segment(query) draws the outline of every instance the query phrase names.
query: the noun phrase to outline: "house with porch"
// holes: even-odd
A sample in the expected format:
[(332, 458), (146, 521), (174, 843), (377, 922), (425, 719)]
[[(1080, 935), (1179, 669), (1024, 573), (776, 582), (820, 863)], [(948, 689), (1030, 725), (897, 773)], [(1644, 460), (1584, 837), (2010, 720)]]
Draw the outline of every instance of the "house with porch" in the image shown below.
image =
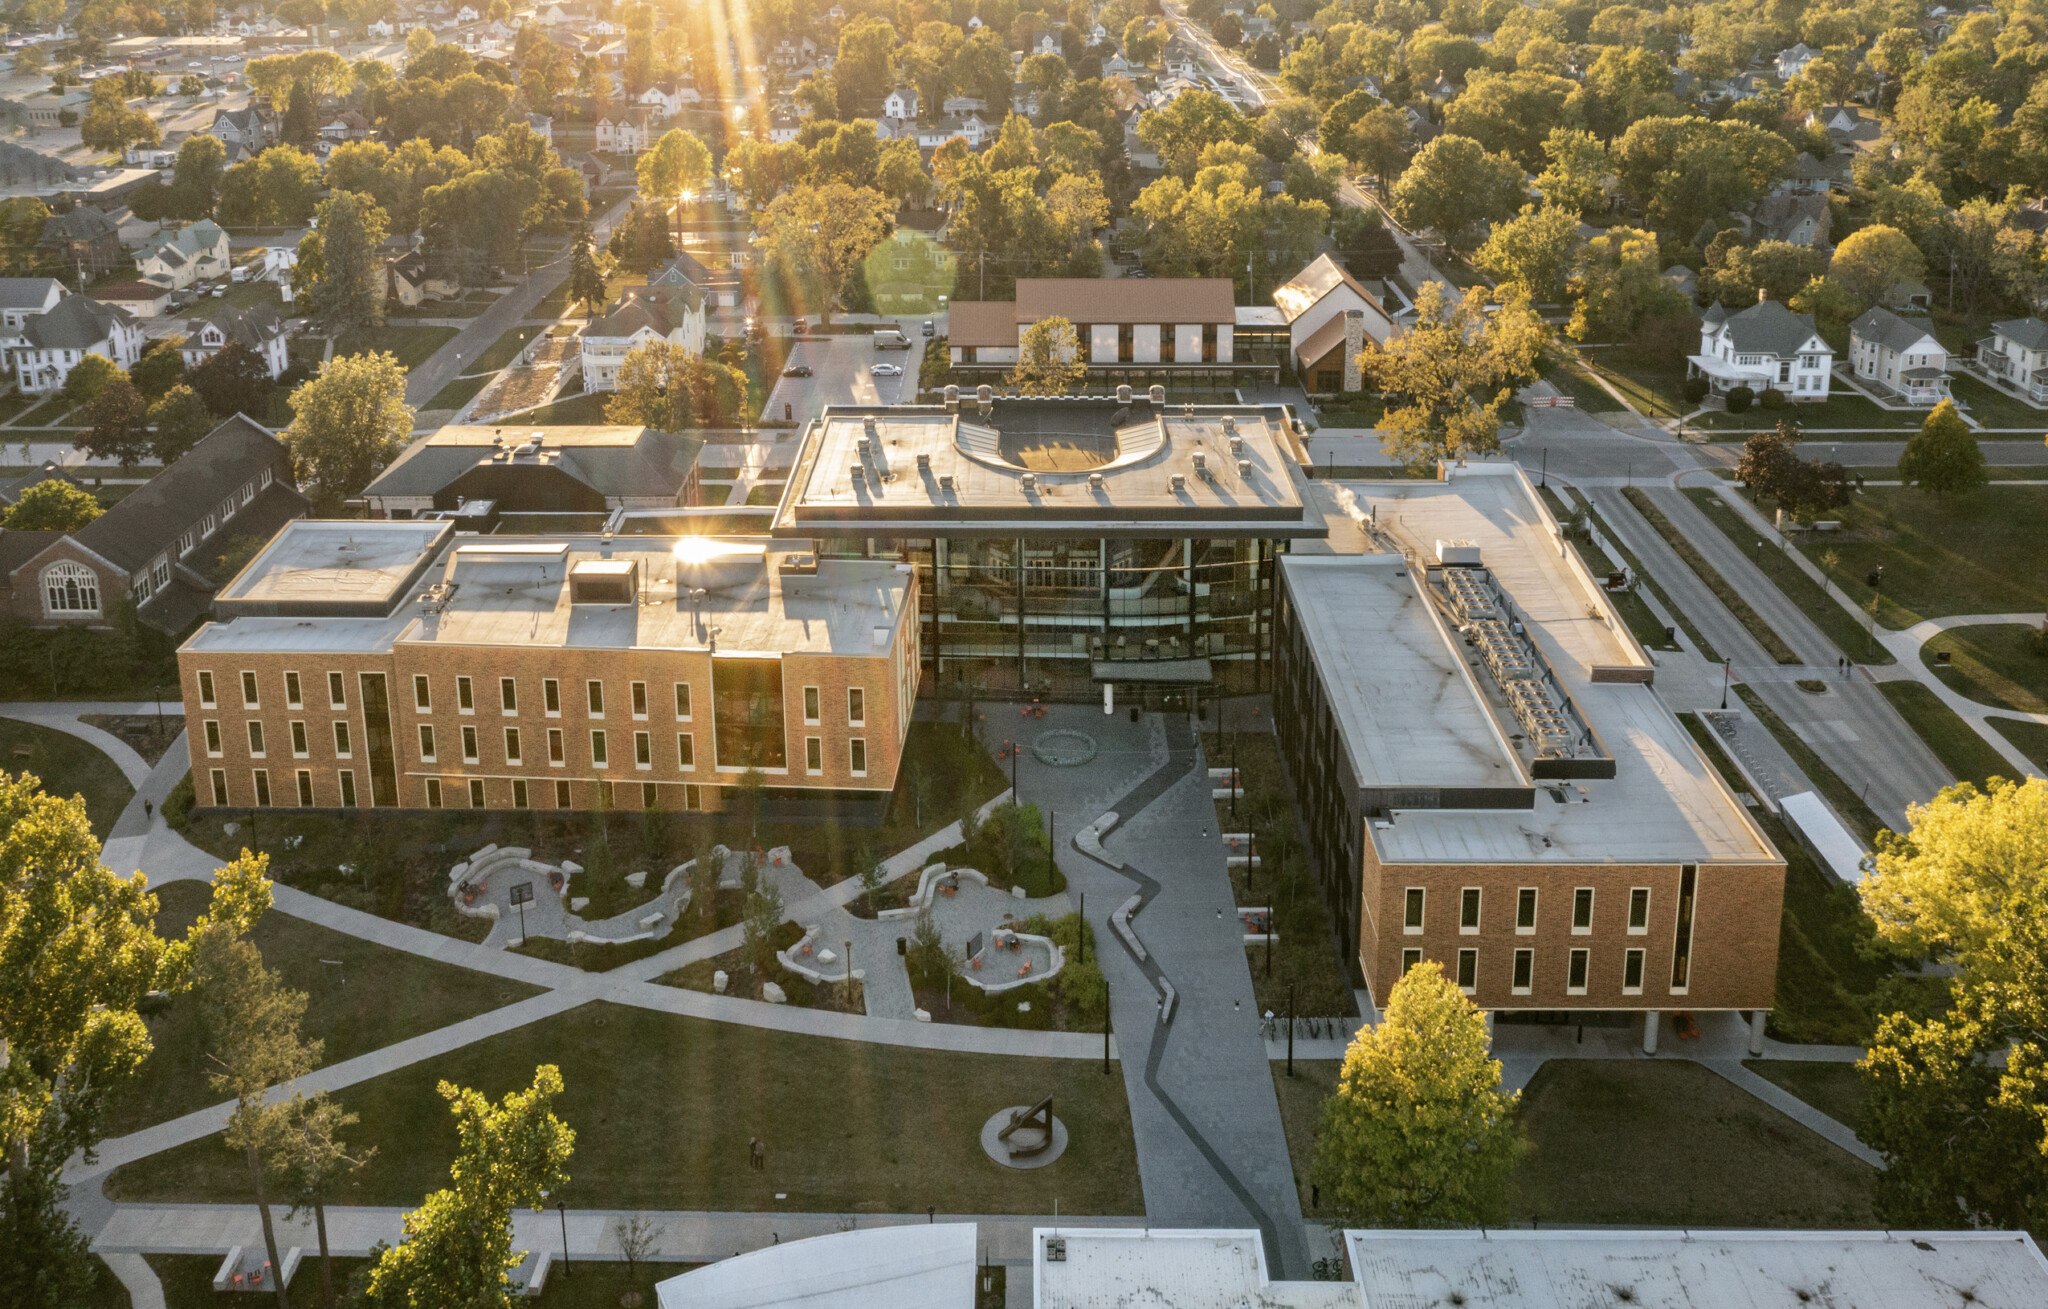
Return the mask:
[(1855, 377), (1893, 398), (1910, 404), (1932, 406), (1949, 396), (1948, 370), (1951, 357), (1924, 320), (1907, 319), (1885, 308), (1875, 307), (1860, 317), (1850, 326), (1849, 362)]
[(1991, 334), (1977, 342), (1976, 363), (1979, 371), (1992, 380), (2013, 389), (2037, 406), (2048, 406), (2048, 323), (2036, 316), (1993, 323)]
[(25, 317), (22, 326), (0, 337), (0, 347), (14, 373), (17, 386), (25, 394), (43, 395), (61, 389), (73, 368), (88, 354), (99, 354), (124, 369), (132, 368), (140, 357), (145, 336), (131, 313), (124, 309), (82, 296), (67, 296), (46, 312)]
[(185, 290), (196, 282), (227, 277), (230, 270), (229, 240), (226, 232), (210, 219), (203, 219), (181, 228), (162, 230), (135, 255), (135, 265), (144, 280), (178, 290)]
[(1710, 396), (1723, 401), (1731, 391), (1745, 387), (1758, 395), (1771, 388), (1802, 404), (1828, 399), (1834, 351), (1819, 334), (1811, 315), (1795, 313), (1779, 302), (1761, 299), (1757, 304), (1731, 314), (1717, 301), (1702, 317), (1700, 352), (1688, 357), (1688, 376), (1706, 378)]
[(188, 334), (179, 352), (187, 369), (198, 367), (231, 343), (241, 345), (262, 360), (268, 375), (275, 381), (289, 366), (286, 323), (275, 309), (262, 305), (247, 307), (222, 304), (212, 307), (191, 321)]
[(619, 367), (634, 347), (656, 340), (670, 341), (694, 356), (703, 354), (706, 332), (706, 299), (696, 286), (686, 281), (679, 284), (628, 289), (603, 315), (587, 324), (581, 332), (581, 365), (584, 388), (589, 393), (617, 390)]

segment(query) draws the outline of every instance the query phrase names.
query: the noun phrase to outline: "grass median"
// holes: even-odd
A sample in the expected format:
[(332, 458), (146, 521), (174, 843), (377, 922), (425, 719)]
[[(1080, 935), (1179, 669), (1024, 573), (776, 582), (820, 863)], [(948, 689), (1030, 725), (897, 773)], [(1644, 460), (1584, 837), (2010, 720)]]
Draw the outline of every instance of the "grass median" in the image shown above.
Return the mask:
[(1751, 550), (1759, 569), (1847, 656), (1857, 663), (1885, 665), (1897, 662), (1883, 646), (1874, 643), (1866, 627), (1832, 592), (1832, 588), (1818, 583), (1783, 550), (1753, 550), (1756, 533), (1721, 494), (1712, 488), (1694, 487), (1682, 491), (1738, 549)]
[(2011, 776), (2015, 770), (1971, 725), (1942, 702), (1933, 691), (1917, 682), (1886, 681), (1877, 683), (1878, 689), (1955, 777), (1984, 786), (1992, 776)]
[(1679, 557), (1739, 621), (1772, 659), (1781, 664), (1798, 664), (1799, 656), (1657, 506), (1641, 488), (1629, 487), (1624, 490), (1624, 496)]

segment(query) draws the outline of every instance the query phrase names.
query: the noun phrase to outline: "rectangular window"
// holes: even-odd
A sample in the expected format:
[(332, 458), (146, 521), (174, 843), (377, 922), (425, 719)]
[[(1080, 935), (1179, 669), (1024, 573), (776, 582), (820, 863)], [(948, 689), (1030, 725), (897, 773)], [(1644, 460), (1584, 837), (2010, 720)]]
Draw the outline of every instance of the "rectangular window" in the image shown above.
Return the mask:
[(547, 735), (548, 745), (548, 760), (553, 765), (560, 766), (565, 762), (564, 753), (564, 735), (561, 729), (548, 729)]
[(559, 683), (557, 679), (548, 678), (543, 680), (543, 695), (544, 713), (548, 716), (559, 716), (561, 709), (560, 702)]
[(648, 702), (645, 682), (635, 681), (630, 683), (631, 712), (634, 718), (644, 720), (648, 715)]
[(520, 728), (508, 727), (504, 730), (504, 754), (507, 765), (518, 766), (522, 760)]
[(214, 680), (211, 672), (207, 670), (200, 670), (197, 675), (199, 702), (204, 707), (211, 708), (216, 706), (216, 700)]
[(355, 808), (357, 804), (354, 774), (352, 770), (341, 770), (338, 775), (340, 799), (343, 808)]
[(597, 680), (589, 680), (587, 684), (587, 709), (590, 716), (594, 718), (602, 718), (604, 713), (604, 695), (602, 682)]
[(512, 788), (513, 804), (515, 808), (525, 809), (530, 807), (530, 799), (528, 783), (525, 778), (515, 778), (512, 782)]
[(647, 769), (652, 767), (651, 752), (651, 734), (644, 731), (634, 732), (634, 742), (635, 764), (637, 768)]
[(685, 770), (694, 770), (694, 746), (693, 735), (689, 733), (677, 733), (677, 744), (678, 768)]
[(1460, 934), (1475, 934), (1480, 930), (1481, 908), (1481, 889), (1469, 887), (1461, 890), (1460, 921)]
[(435, 750), (434, 730), (431, 724), (422, 724), (418, 726), (419, 748), (419, 754), (422, 762), (434, 762), (436, 757)]
[(1518, 889), (1515, 927), (1516, 933), (1522, 935), (1533, 934), (1536, 929), (1538, 898), (1538, 888), (1525, 887)]
[(245, 708), (256, 709), (260, 707), (257, 677), (253, 671), (243, 671), (241, 675), (243, 699)]
[(500, 679), (501, 712), (508, 715), (517, 714), (517, 686), (516, 679), (509, 677)]
[(265, 753), (264, 729), (261, 720), (250, 720), (247, 724), (247, 732), (249, 752), (252, 757), (263, 757)]
[(1458, 951), (1457, 960), (1457, 985), (1467, 995), (1473, 994), (1476, 990), (1477, 957), (1478, 951), (1472, 948), (1465, 948)]
[(1420, 934), (1423, 930), (1426, 893), (1424, 888), (1413, 887), (1405, 889), (1404, 934)]
[(313, 797), (312, 776), (309, 770), (297, 770), (296, 779), (298, 798), (299, 807), (311, 807), (313, 803)]
[(590, 734), (590, 749), (593, 766), (602, 768), (608, 766), (608, 747), (604, 730), (593, 730)]
[(345, 680), (344, 675), (339, 672), (329, 672), (327, 675), (330, 705), (331, 709), (340, 710), (346, 709)]
[(224, 769), (214, 769), (209, 772), (214, 806), (223, 807), (228, 804), (228, 795)]
[(1594, 888), (1582, 887), (1574, 890), (1571, 930), (1573, 934), (1589, 934), (1592, 929), (1594, 898)]
[(864, 688), (854, 687), (848, 689), (848, 726), (860, 727), (865, 725), (865, 697)]
[(822, 772), (822, 745), (821, 738), (815, 737), (805, 737), (806, 772), (815, 775)]
[(1511, 983), (1511, 993), (1518, 995), (1529, 995), (1533, 990), (1533, 949), (1527, 948), (1515, 949), (1513, 956), (1513, 969)]
[(414, 674), (413, 682), (416, 710), (424, 712), (431, 710), (431, 701), (429, 679), (425, 674)]
[(221, 737), (218, 720), (204, 720), (203, 726), (206, 752), (209, 756), (219, 757), (222, 753)]
[(674, 686), (674, 711), (677, 721), (690, 721), (692, 717), (690, 684), (678, 681)]
[(440, 778), (425, 778), (425, 794), (427, 807), (437, 809), (442, 807), (442, 790)]
[(473, 688), (471, 678), (467, 676), (457, 676), (458, 707), (461, 712), (470, 713), (474, 711)]
[(1420, 949), (1411, 948), (1402, 950), (1401, 970), (1403, 975), (1421, 963), (1423, 954)]
[(267, 769), (256, 769), (252, 774), (254, 786), (255, 804), (260, 807), (268, 807), (272, 804)]
[(558, 780), (555, 784), (555, 806), (559, 809), (569, 809), (571, 805), (571, 790), (570, 783), (566, 780)]
[(1645, 957), (1645, 951), (1640, 948), (1632, 948), (1625, 952), (1622, 990), (1625, 995), (1642, 995)]
[(468, 784), (469, 804), (470, 808), (479, 809), (485, 807), (485, 786), (482, 779), (471, 779)]
[(857, 777), (865, 777), (867, 773), (867, 754), (864, 738), (855, 737), (849, 740), (849, 760), (850, 772)]
[(287, 708), (303, 708), (301, 679), (299, 673), (295, 671), (287, 671), (284, 675)]
[(307, 757), (309, 753), (307, 732), (304, 720), (291, 720), (289, 727), (293, 756), (301, 758)]
[(642, 783), (641, 790), (642, 808), (646, 811), (652, 811), (660, 808), (659, 797), (659, 788), (657, 784), (652, 782)]
[(1697, 872), (1697, 865), (1682, 865), (1675, 931), (1671, 981), (1671, 991), (1675, 994), (1684, 994), (1689, 988), (1689, 969), (1694, 920)]
[(1570, 951), (1568, 960), (1567, 993), (1573, 995), (1585, 995), (1587, 990), (1587, 982), (1589, 951), (1583, 948), (1575, 948)]
[(337, 758), (348, 758), (352, 755), (350, 729), (348, 722), (337, 720), (333, 725), (334, 750)]
[(477, 732), (474, 726), (466, 725), (461, 728), (462, 759), (466, 763), (475, 763), (479, 761)]
[(1629, 901), (1627, 928), (1629, 934), (1647, 934), (1650, 900), (1650, 888), (1639, 887), (1631, 889)]
[(814, 725), (819, 723), (821, 708), (819, 687), (807, 686), (802, 689), (804, 723)]

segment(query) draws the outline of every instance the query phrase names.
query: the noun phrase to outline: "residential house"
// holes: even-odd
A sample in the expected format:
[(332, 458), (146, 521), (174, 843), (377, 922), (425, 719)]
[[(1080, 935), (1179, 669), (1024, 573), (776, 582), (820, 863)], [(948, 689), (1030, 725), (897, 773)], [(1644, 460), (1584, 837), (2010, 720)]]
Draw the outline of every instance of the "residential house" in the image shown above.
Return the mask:
[(698, 503), (700, 438), (690, 434), (660, 432), (637, 426), (498, 427), (450, 425), (410, 445), (363, 492), (371, 517), (405, 519), (487, 505), (493, 518), (526, 513), (564, 514), (667, 509)]
[(105, 304), (122, 308), (140, 320), (161, 317), (168, 309), (175, 293), (168, 284), (138, 279), (129, 279), (116, 283), (101, 283), (93, 288), (94, 298)]
[(744, 277), (738, 265), (729, 258), (717, 267), (706, 264), (685, 250), (652, 271), (648, 278), (648, 286), (656, 291), (689, 286), (702, 295), (712, 309), (731, 309), (739, 306), (744, 296)]
[(1393, 318), (1375, 295), (1360, 283), (1327, 252), (1272, 292), (1273, 305), (1287, 326), (1291, 359), (1305, 389), (1314, 395), (1361, 389), (1358, 359), (1367, 342), (1382, 344), (1396, 332)]
[(228, 235), (210, 219), (202, 219), (183, 228), (161, 231), (135, 257), (135, 266), (145, 280), (182, 291), (199, 282), (227, 277), (231, 266)]
[(82, 483), (69, 471), (54, 460), (45, 460), (40, 467), (27, 473), (0, 478), (0, 512), (10, 508), (18, 502), (24, 492), (35, 486), (47, 481), (60, 481), (83, 489)]
[(231, 342), (243, 346), (263, 361), (267, 373), (274, 381), (289, 367), (286, 323), (276, 310), (264, 305), (245, 307), (224, 304), (211, 307), (191, 321), (180, 355), (188, 370), (204, 363)]
[(1909, 320), (1879, 306), (1859, 317), (1850, 327), (1849, 361), (1856, 377), (1907, 403), (1932, 406), (1949, 395), (1948, 370), (1951, 357), (1923, 320)]
[(0, 278), (0, 324), (10, 332), (20, 329), (28, 317), (46, 312), (57, 304), (66, 294), (63, 285), (51, 277)]
[(120, 239), (118, 223), (105, 211), (89, 205), (79, 205), (67, 212), (53, 215), (45, 222), (37, 247), (39, 253), (61, 262), (67, 270), (82, 269), (94, 275), (101, 275), (125, 267), (128, 262), (126, 251)]
[(1661, 273), (1662, 279), (1690, 300), (1695, 299), (1698, 289), (1698, 276), (1695, 271), (1682, 264), (1675, 264)]
[(619, 114), (600, 117), (596, 126), (596, 146), (599, 151), (635, 156), (648, 150), (658, 135), (658, 121), (654, 110), (644, 105), (637, 105)]
[(1811, 315), (1795, 313), (1779, 302), (1761, 299), (1757, 304), (1731, 314), (1717, 301), (1702, 317), (1700, 353), (1688, 357), (1688, 376), (1706, 377), (1712, 397), (1723, 398), (1740, 386), (1759, 394), (1773, 388), (1795, 402), (1810, 403), (1828, 398), (1834, 350), (1818, 333)]
[(549, 114), (535, 112), (527, 114), (527, 121), (530, 129), (544, 140), (552, 143), (553, 119)]
[(1774, 58), (1777, 75), (1780, 81), (1789, 81), (1803, 72), (1820, 52), (1809, 47), (1802, 41), (1778, 52)]
[(111, 626), (122, 602), (131, 602), (143, 622), (175, 634), (206, 612), (221, 579), (212, 575), (229, 542), (238, 538), (264, 540), (311, 507), (293, 484), (290, 453), (276, 435), (239, 414), (223, 423), (185, 454), (77, 532), (39, 533), (28, 550), (0, 549), (13, 616), (37, 626)]
[(280, 129), (279, 116), (264, 103), (254, 102), (241, 109), (218, 109), (210, 131), (229, 148), (229, 158), (233, 161), (238, 151), (254, 154), (277, 142)]
[(106, 357), (123, 369), (131, 368), (140, 358), (144, 336), (133, 315), (124, 309), (81, 296), (68, 296), (44, 313), (25, 317), (22, 327), (0, 340), (19, 389), (26, 394), (46, 394), (62, 387), (74, 367), (89, 353)]
[(908, 87), (897, 87), (884, 97), (882, 105), (883, 117), (899, 121), (915, 120), (919, 111), (919, 99), (916, 91)]
[(1848, 157), (1838, 154), (1823, 162), (1807, 152), (1801, 151), (1794, 158), (1781, 176), (1772, 183), (1771, 193), (1782, 195), (1828, 194), (1847, 187), (1849, 179)]
[(1993, 380), (2019, 391), (2036, 405), (2048, 405), (2048, 323), (2036, 316), (1993, 323), (1991, 334), (1977, 342), (1976, 362), (1980, 371)]
[(638, 98), (637, 104), (654, 110), (662, 120), (672, 119), (681, 113), (684, 103), (681, 89), (673, 82), (651, 84)]
[(334, 143), (367, 140), (374, 134), (374, 127), (361, 113), (353, 109), (345, 109), (321, 126), (319, 133), (322, 139)]
[(1773, 194), (1760, 197), (1742, 219), (1750, 235), (1759, 240), (1773, 240), (1825, 250), (1830, 248), (1832, 210), (1827, 194)]
[(684, 283), (630, 289), (580, 331), (582, 380), (586, 392), (605, 392), (617, 389), (619, 367), (632, 348), (658, 339), (673, 342), (694, 356), (703, 352), (706, 334), (706, 299), (694, 284)]
[(371, 22), (366, 29), (368, 35), (377, 39), (388, 39), (396, 35), (398, 30), (397, 26), (388, 20), (379, 18)]
[(423, 253), (415, 249), (389, 258), (386, 263), (386, 284), (388, 298), (405, 308), (414, 308), (426, 301), (453, 298), (459, 293), (459, 287), (451, 278), (431, 274)]

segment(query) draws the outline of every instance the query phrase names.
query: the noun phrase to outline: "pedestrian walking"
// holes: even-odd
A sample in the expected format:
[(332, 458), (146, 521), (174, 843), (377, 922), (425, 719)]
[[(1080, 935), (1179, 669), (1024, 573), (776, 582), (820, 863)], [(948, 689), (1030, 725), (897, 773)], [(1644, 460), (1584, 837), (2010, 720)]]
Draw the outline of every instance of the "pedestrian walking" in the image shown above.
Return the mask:
[(758, 1137), (753, 1137), (750, 1142), (750, 1166), (753, 1171), (760, 1172), (765, 1171), (765, 1143)]
[(153, 819), (153, 803), (145, 798), (144, 805), (146, 822)]

